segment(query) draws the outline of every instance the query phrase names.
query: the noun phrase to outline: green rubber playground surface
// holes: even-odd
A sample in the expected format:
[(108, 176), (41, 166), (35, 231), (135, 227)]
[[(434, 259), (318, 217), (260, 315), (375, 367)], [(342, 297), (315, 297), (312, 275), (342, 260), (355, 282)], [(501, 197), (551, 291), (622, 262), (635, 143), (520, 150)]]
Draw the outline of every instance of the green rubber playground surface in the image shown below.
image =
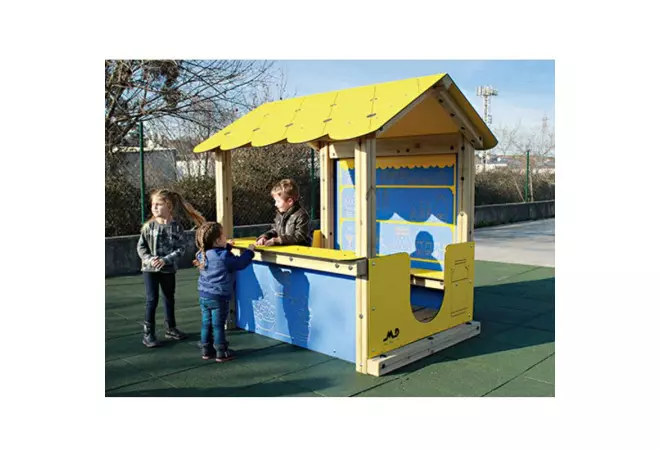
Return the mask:
[(163, 311), (160, 303), (157, 312), (157, 334), (163, 345), (150, 350), (141, 344), (141, 327), (144, 311), (144, 287), (140, 275), (106, 279), (105, 384), (106, 396), (248, 396), (255, 397), (290, 396), (411, 396), (432, 397), (437, 396), (554, 397), (554, 370), (555, 277), (554, 268), (476, 261), (475, 319), (482, 323), (481, 335), (379, 378), (356, 373), (352, 364), (241, 330), (228, 332), (228, 340), (238, 356), (233, 362), (202, 361), (196, 343), (199, 338), (200, 316), (196, 288), (197, 272), (193, 269), (180, 270), (177, 276), (177, 327), (190, 335), (189, 340), (177, 342), (163, 340)]

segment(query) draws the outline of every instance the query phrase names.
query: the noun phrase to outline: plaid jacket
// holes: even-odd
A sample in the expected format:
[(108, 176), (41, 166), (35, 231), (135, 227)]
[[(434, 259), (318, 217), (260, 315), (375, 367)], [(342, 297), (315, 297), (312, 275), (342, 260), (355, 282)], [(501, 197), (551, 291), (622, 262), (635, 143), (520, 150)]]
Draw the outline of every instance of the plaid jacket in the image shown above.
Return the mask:
[[(155, 272), (172, 273), (176, 272), (178, 260), (182, 257), (185, 251), (184, 230), (181, 224), (175, 220), (167, 224), (160, 224), (154, 220), (146, 223), (142, 227), (137, 247), (138, 254), (142, 262), (141, 269), (144, 272)], [(165, 261), (165, 265), (159, 270), (153, 267), (152, 262), (155, 257), (159, 257)]]

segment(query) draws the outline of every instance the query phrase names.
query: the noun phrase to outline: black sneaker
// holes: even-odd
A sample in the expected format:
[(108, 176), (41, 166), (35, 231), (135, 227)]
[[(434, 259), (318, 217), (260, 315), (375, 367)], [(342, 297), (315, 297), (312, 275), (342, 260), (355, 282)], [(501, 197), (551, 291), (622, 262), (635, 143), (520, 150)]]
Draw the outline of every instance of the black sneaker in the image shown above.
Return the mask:
[(216, 351), (216, 356), (215, 358), (216, 362), (224, 362), (232, 360), (235, 358), (235, 354), (232, 350), (226, 349), (227, 350), (222, 350)]
[(159, 345), (155, 335), (153, 326), (148, 324), (144, 324), (144, 332), (142, 341), (145, 346), (150, 348), (155, 347)]
[(211, 358), (213, 351), (210, 345), (207, 345), (201, 344), (201, 351), (202, 359), (207, 360)]
[(165, 337), (169, 339), (179, 340), (183, 340), (187, 338), (187, 335), (176, 328), (170, 328), (165, 330)]

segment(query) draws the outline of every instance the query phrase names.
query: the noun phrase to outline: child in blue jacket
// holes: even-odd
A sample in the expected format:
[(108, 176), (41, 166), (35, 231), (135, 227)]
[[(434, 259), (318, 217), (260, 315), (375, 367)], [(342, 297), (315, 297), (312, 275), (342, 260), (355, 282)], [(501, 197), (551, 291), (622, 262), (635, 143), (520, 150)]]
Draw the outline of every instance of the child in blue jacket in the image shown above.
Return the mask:
[(254, 245), (250, 245), (248, 249), (239, 257), (233, 255), (221, 225), (215, 222), (206, 222), (199, 227), (196, 233), (196, 245), (199, 250), (196, 254), (195, 264), (201, 272), (198, 281), (198, 287), (202, 317), (201, 338), (202, 359), (208, 360), (211, 356), (211, 347), (210, 336), (212, 331), (216, 362), (223, 362), (233, 359), (234, 355), (232, 351), (228, 349), (228, 344), (225, 338), (225, 324), (227, 319), (230, 299), (233, 294), (235, 275), (235, 271), (247, 268), (254, 256)]

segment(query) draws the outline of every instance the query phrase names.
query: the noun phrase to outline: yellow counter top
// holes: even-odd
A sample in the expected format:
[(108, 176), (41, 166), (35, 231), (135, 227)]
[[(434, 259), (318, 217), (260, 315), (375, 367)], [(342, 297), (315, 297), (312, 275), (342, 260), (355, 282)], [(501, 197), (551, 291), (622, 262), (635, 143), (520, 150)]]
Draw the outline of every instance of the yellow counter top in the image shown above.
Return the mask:
[[(316, 248), (304, 246), (256, 246), (255, 252), (271, 253), (276, 254), (288, 255), (318, 259), (349, 262), (363, 259), (356, 256), (355, 252), (322, 248)], [(255, 244), (256, 238), (248, 237), (250, 238), (238, 238), (234, 239), (234, 247), (242, 249), (246, 248), (251, 244)]]

